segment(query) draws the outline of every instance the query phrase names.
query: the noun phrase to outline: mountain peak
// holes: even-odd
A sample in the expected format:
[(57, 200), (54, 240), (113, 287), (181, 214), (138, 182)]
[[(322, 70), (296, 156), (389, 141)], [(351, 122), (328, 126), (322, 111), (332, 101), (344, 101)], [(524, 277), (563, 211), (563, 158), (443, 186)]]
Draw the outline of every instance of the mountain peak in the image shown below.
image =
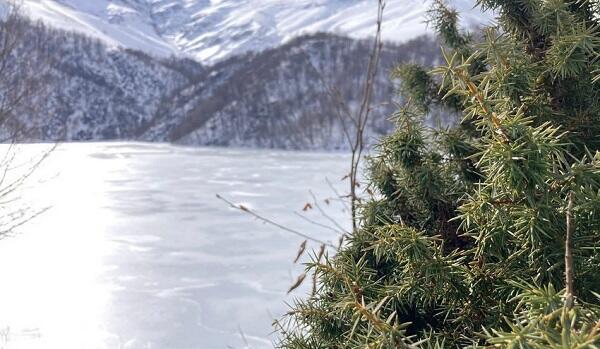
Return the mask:
[[(40, 19), (49, 25), (82, 33), (102, 40), (109, 45), (137, 49), (158, 56), (178, 55), (192, 58), (205, 64), (211, 64), (236, 54), (277, 46), (299, 35), (322, 31), (345, 35), (356, 38), (363, 38), (373, 35), (377, 6), (374, 0), (152, 0), (23, 0), (24, 13), (34, 19)], [(427, 32), (424, 15), (430, 5), (430, 1), (402, 0), (388, 0), (383, 25), (383, 37), (385, 41), (403, 42)], [(452, 4), (463, 16), (464, 25), (470, 26), (483, 20), (479, 11), (472, 9), (474, 2), (467, 0), (455, 0)]]

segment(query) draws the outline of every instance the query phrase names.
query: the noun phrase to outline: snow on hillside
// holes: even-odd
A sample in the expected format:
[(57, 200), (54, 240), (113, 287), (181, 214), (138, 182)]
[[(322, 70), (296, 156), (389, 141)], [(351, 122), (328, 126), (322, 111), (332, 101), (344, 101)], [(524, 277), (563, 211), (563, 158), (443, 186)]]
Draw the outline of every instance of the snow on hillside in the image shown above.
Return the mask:
[[(362, 80), (372, 42), (323, 33), (298, 37), (279, 47), (228, 58), (212, 66), (204, 66), (192, 60), (180, 58), (158, 59), (135, 50), (110, 50), (98, 40), (22, 20), (23, 41), (16, 48), (9, 65), (15, 69), (12, 74), (17, 77), (39, 75), (39, 67), (48, 67), (43, 77), (46, 89), (31, 101), (15, 106), (15, 120), (27, 130), (26, 141), (137, 140), (179, 143), (189, 145), (209, 145), (298, 149), (341, 149), (347, 146), (335, 108), (339, 104), (330, 98), (327, 86), (336, 86), (351, 108), (359, 104)], [(393, 111), (393, 104), (387, 103), (394, 97), (395, 85), (389, 78), (388, 72), (397, 64), (411, 62), (432, 66), (440, 59), (438, 42), (424, 36), (399, 45), (387, 44), (382, 51), (373, 97), (373, 114), (365, 132), (370, 141), (390, 131), (393, 126), (387, 119)], [(13, 87), (0, 84), (0, 97), (10, 92)]]
[(73, 31), (100, 39), (110, 46), (120, 46), (140, 50), (160, 56), (166, 56), (179, 53), (178, 49), (160, 36), (155, 30), (152, 23), (133, 8), (115, 2), (102, 0), (59, 1), (49, 0), (25, 0), (23, 4), (23, 12), (32, 19), (41, 20), (48, 25), (67, 30)]
[[(110, 45), (138, 49), (160, 56), (175, 54), (188, 56), (206, 64), (210, 64), (236, 54), (277, 46), (302, 34), (324, 31), (360, 38), (373, 34), (376, 9), (376, 0), (150, 0), (24, 0), (24, 10), (32, 18), (42, 20), (50, 25), (65, 29), (78, 31), (103, 40)], [(387, 0), (383, 32), (384, 40), (402, 42), (427, 32), (424, 16), (430, 5), (431, 0)], [(468, 26), (487, 20), (478, 11), (472, 8), (474, 0), (455, 0), (451, 3), (462, 13), (463, 23)]]

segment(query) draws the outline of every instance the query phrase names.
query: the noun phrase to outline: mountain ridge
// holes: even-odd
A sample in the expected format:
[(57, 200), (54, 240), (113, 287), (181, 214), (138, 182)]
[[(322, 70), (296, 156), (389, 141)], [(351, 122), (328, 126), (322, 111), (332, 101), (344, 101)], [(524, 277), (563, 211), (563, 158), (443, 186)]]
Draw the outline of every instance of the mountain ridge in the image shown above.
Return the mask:
[[(350, 108), (359, 104), (362, 82), (372, 44), (372, 40), (358, 40), (326, 33), (301, 36), (279, 47), (233, 56), (209, 66), (184, 58), (157, 58), (140, 51), (129, 49), (110, 49), (99, 40), (49, 27), (23, 19), (21, 25), (24, 35), (21, 44), (12, 55), (10, 65), (23, 68), (15, 72), (15, 78), (38, 74), (43, 66), (45, 93), (31, 100), (16, 113), (20, 128), (29, 130), (27, 141), (70, 141), (137, 140), (183, 144), (296, 149), (341, 149), (348, 148), (343, 136), (341, 121), (336, 116), (336, 101), (332, 99), (329, 89), (335, 85)], [(366, 130), (367, 137), (376, 138), (391, 130), (392, 124), (386, 119), (392, 113), (395, 85), (387, 73), (398, 63), (416, 62), (431, 65), (439, 61), (439, 44), (430, 38), (422, 37), (401, 45), (386, 44), (382, 53), (381, 67), (375, 83), (373, 116)], [(0, 87), (0, 96), (10, 91), (10, 85)], [(36, 105), (34, 112), (27, 109), (27, 105)]]
[[(373, 0), (296, 0), (292, 2), (279, 0), (93, 0), (23, 0), (23, 12), (32, 19), (38, 19), (51, 26), (81, 33), (100, 39), (109, 46), (137, 49), (160, 57), (175, 55), (194, 59), (204, 64), (212, 64), (229, 57), (251, 51), (258, 51), (279, 46), (298, 36), (320, 32), (327, 32), (359, 39), (374, 35), (377, 2)], [(388, 0), (384, 16), (383, 29), (383, 40), (400, 44), (429, 32), (424, 22), (431, 0), (422, 1)], [(460, 11), (463, 25), (470, 27), (487, 20), (488, 16), (482, 16), (470, 0), (454, 0), (451, 4)]]

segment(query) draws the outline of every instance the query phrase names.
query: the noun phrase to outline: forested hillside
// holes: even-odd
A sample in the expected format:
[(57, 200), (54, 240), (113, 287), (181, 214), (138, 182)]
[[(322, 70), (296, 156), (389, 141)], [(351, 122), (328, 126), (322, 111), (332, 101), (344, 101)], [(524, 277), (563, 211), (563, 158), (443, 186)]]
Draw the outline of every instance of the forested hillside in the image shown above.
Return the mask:
[[(204, 66), (189, 59), (172, 57), (167, 59), (154, 57), (139, 51), (109, 48), (99, 41), (85, 36), (49, 28), (42, 24), (22, 20), (20, 25), (23, 35), (10, 64), (30, 67), (30, 74), (43, 75), (44, 92), (35, 100), (36, 110), (20, 113), (19, 120), (30, 128), (28, 140), (54, 141), (77, 140), (143, 140), (200, 145), (248, 146), (300, 149), (345, 148), (338, 113), (340, 97), (351, 107), (357, 104), (366, 67), (370, 42), (321, 33), (297, 38), (278, 48), (232, 57), (211, 66)], [(375, 112), (366, 134), (377, 137), (389, 131), (392, 125), (386, 120), (392, 110), (394, 82), (388, 77), (392, 67), (399, 62), (417, 62), (428, 66), (439, 60), (438, 44), (430, 38), (422, 37), (401, 45), (386, 45), (381, 57), (381, 68), (377, 77), (374, 99)], [(43, 123), (27, 124), (42, 117)]]

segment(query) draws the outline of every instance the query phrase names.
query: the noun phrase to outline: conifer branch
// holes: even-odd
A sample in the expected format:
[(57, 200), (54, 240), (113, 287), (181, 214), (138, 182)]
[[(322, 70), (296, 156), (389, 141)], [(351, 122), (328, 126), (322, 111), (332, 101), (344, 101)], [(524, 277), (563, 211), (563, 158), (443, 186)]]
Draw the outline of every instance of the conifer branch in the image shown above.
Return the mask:
[[(600, 18), (600, 7), (557, 1), (535, 1), (481, 0), (478, 5), (498, 10), (498, 27), (489, 28), (480, 39), (465, 35), (457, 27), (458, 14), (445, 6), (443, 0), (434, 0), (433, 18), (446, 42), (446, 65), (429, 73), (418, 67), (406, 69), (400, 78), (412, 77), (404, 86), (423, 106), (414, 112), (397, 112), (398, 130), (383, 139), (371, 160), (367, 180), (376, 193), (359, 210), (362, 224), (351, 232), (348, 241), (330, 261), (309, 266), (318, 272), (318, 290), (308, 301), (298, 301), (289, 317), (281, 349), (322, 348), (397, 348), (406, 345), (418, 348), (511, 347), (592, 349), (600, 346), (600, 305), (597, 298), (600, 237), (600, 156), (592, 153), (600, 151), (600, 92), (597, 82), (600, 30), (589, 26), (590, 18)], [(427, 114), (442, 96), (465, 117), (434, 138), (425, 133)], [(456, 232), (456, 244), (450, 248), (437, 237)], [(408, 320), (411, 336), (404, 337), (403, 326), (382, 319)], [(432, 86), (441, 86), (435, 99), (427, 97)], [(565, 290), (557, 289), (553, 285), (565, 285)], [(391, 338), (403, 341), (390, 344)]]

